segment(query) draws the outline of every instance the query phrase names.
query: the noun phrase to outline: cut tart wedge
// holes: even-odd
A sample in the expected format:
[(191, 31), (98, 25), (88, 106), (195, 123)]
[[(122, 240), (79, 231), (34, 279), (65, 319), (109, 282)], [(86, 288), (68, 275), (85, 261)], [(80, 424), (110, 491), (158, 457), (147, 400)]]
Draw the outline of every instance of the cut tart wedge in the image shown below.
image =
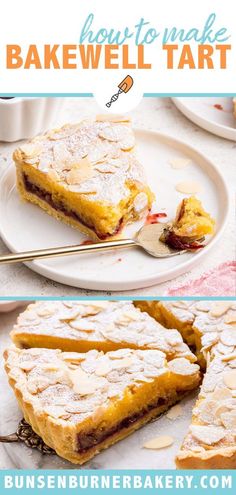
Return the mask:
[(85, 354), (77, 353), (64, 353), (58, 350), (42, 349), (31, 349), (23, 350), (13, 347), (4, 353), (7, 374), (25, 419), (48, 446), (54, 449), (58, 455), (74, 463), (82, 464), (104, 449), (125, 437), (160, 414), (190, 391), (197, 387), (200, 378), (198, 365), (191, 363), (184, 358), (177, 358), (167, 362), (165, 354), (156, 350), (145, 351), (124, 349), (104, 354), (95, 350)]
[(180, 332), (185, 342), (193, 349), (197, 356), (198, 362), (202, 368), (206, 367), (207, 354), (211, 351), (211, 356), (214, 355), (216, 344), (219, 351), (222, 355), (232, 353), (234, 342), (236, 346), (236, 302), (232, 301), (198, 301), (138, 301), (134, 304), (150, 315), (167, 328), (175, 328)]
[(187, 435), (176, 458), (176, 464), (178, 468), (185, 469), (236, 469), (236, 445), (235, 441), (236, 437), (236, 347), (235, 352), (224, 356), (217, 355), (209, 364), (203, 382), (198, 400), (193, 410), (192, 422)]
[(154, 197), (147, 185), (144, 171), (133, 150), (135, 145), (135, 139), (129, 118), (110, 116), (98, 116), (95, 120), (83, 121), (77, 124), (66, 125), (39, 136), (20, 146), (13, 154), (17, 173), (17, 188), (22, 199), (37, 205), (55, 218), (64, 222), (95, 239), (104, 240), (118, 235), (123, 227), (128, 223), (142, 218), (151, 207)]
[(11, 334), (12, 341), (19, 347), (27, 348), (32, 347), (44, 347), (58, 349), (66, 351), (86, 352), (93, 349), (106, 352), (123, 348), (144, 349), (155, 349), (165, 352), (167, 360), (179, 357), (185, 357), (191, 361), (196, 361), (195, 357), (183, 341), (179, 332), (175, 330), (168, 330), (158, 323), (146, 313), (142, 312), (129, 301), (122, 302), (106, 301), (53, 301), (47, 302), (41, 301), (29, 305), (25, 311), (20, 314)]

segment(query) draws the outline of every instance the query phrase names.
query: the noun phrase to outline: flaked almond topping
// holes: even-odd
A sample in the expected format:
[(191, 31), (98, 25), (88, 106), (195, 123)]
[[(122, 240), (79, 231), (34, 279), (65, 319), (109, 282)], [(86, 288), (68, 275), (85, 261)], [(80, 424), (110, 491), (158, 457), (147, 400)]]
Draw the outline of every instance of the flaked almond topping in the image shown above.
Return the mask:
[(112, 142), (116, 142), (120, 141), (124, 138), (126, 134), (126, 130), (125, 126), (121, 125), (117, 124), (119, 125), (111, 126), (107, 125), (107, 127), (103, 127), (100, 131), (99, 129), (99, 136), (102, 138)]
[(183, 358), (175, 358), (168, 363), (168, 366), (171, 371), (176, 374), (183, 375), (192, 375), (196, 373), (199, 369), (199, 366), (195, 364), (190, 363), (187, 359)]
[(87, 333), (91, 333), (94, 331), (93, 324), (90, 322), (84, 320), (84, 319), (80, 319), (78, 320), (74, 320), (69, 322), (70, 327), (71, 327), (76, 330), (82, 331)]
[(34, 158), (38, 156), (41, 152), (42, 150), (42, 146), (38, 143), (26, 143), (19, 148), (22, 153), (23, 153), (24, 157), (29, 158)]
[(228, 346), (236, 346), (236, 331), (232, 330), (229, 326), (229, 328), (223, 331), (220, 335), (220, 339), (222, 343)]
[(175, 301), (172, 303), (173, 307), (174, 307), (182, 309), (188, 309), (188, 303), (184, 301)]
[(126, 358), (125, 358), (117, 360), (113, 360), (112, 363), (112, 369), (119, 369), (126, 368), (132, 365), (133, 363), (133, 359), (128, 357)]
[(229, 430), (235, 435), (236, 433), (236, 410), (230, 410), (232, 411), (225, 412), (222, 414), (221, 415), (221, 420), (224, 426)]
[(126, 151), (128, 151), (132, 149), (135, 145), (135, 138), (133, 134), (131, 133), (128, 134), (119, 142), (121, 150)]
[(209, 314), (210, 316), (217, 317), (223, 316), (229, 309), (231, 304), (227, 302), (223, 301), (219, 301), (215, 303), (214, 303)]
[(233, 311), (231, 312), (225, 316), (224, 321), (227, 324), (236, 324), (236, 311)]
[(183, 181), (179, 183), (178, 183), (175, 188), (178, 192), (180, 192), (184, 194), (196, 194), (202, 191), (202, 187), (201, 186), (198, 182), (194, 181)]
[(24, 361), (19, 363), (19, 368), (23, 370), (24, 371), (31, 371), (36, 365), (37, 364), (33, 361)]
[(143, 445), (143, 448), (157, 450), (171, 446), (174, 442), (174, 438), (170, 436), (166, 435), (162, 435), (164, 436), (159, 436), (148, 441)]
[(168, 412), (166, 416), (168, 419), (173, 420), (174, 420), (181, 416), (183, 412), (181, 405), (177, 404), (171, 408)]
[(93, 177), (94, 173), (91, 163), (88, 159), (89, 158), (85, 157), (75, 166), (67, 173), (66, 180), (69, 185), (79, 184)]
[(105, 376), (111, 371), (112, 367), (109, 363), (106, 362), (101, 364), (96, 368), (95, 373), (98, 376)]
[(228, 388), (217, 388), (213, 393), (211, 396), (211, 398), (218, 402), (229, 399), (233, 396)]
[(210, 426), (191, 425), (190, 430), (193, 436), (199, 441), (204, 444), (209, 445), (213, 445), (217, 443), (222, 439), (224, 438), (225, 434), (225, 430), (223, 427), (217, 426)]
[(55, 313), (55, 309), (52, 307), (43, 306), (42, 308), (37, 309), (37, 314), (39, 317), (50, 316), (54, 314)]
[(223, 381), (226, 386), (230, 389), (236, 389), (236, 370), (230, 370), (232, 371), (228, 371), (223, 374)]
[(98, 114), (96, 117), (96, 121), (99, 122), (113, 122), (115, 123), (130, 122), (130, 118), (127, 116), (118, 115), (112, 114)]
[(69, 376), (72, 382), (74, 392), (80, 395), (84, 396), (92, 394), (97, 390), (98, 386), (97, 382), (81, 369), (77, 369), (79, 370), (69, 372)]

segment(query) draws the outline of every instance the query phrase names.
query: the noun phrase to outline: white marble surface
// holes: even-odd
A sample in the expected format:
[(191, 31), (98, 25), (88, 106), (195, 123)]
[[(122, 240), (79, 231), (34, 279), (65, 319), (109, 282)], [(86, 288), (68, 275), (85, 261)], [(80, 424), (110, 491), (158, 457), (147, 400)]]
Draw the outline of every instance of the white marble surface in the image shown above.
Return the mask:
[[(138, 107), (132, 114), (134, 125), (148, 129), (158, 130), (184, 140), (207, 155), (223, 173), (230, 189), (231, 195), (231, 212), (224, 239), (224, 250), (221, 242), (208, 257), (204, 258), (200, 266), (196, 266), (191, 272), (183, 275), (172, 281), (148, 288), (129, 292), (136, 295), (147, 295), (162, 296), (170, 286), (186, 282), (199, 276), (222, 262), (235, 259), (235, 196), (236, 162), (236, 143), (212, 135), (193, 124), (179, 112), (169, 98), (144, 98)], [(0, 296), (18, 295), (23, 296), (71, 296), (104, 294), (65, 286), (47, 279), (35, 273), (23, 265), (3, 265), (0, 270), (0, 277), (1, 283)], [(96, 104), (92, 98), (66, 98), (64, 107), (57, 123), (61, 124), (68, 121), (73, 122), (98, 111)], [(0, 175), (8, 165), (15, 144), (8, 144), (0, 143)], [(7, 253), (7, 248), (0, 239), (0, 252)], [(124, 292), (119, 294), (128, 295)]]

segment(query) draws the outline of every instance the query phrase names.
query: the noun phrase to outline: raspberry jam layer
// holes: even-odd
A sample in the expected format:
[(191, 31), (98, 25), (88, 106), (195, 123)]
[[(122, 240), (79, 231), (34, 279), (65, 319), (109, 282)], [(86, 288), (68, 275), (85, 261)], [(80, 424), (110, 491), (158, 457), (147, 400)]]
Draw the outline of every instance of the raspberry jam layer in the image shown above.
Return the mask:
[(95, 229), (94, 225), (86, 223), (78, 214), (78, 213), (72, 210), (68, 210), (64, 204), (59, 201), (55, 202), (53, 199), (53, 194), (47, 191), (35, 184), (31, 182), (26, 174), (23, 174), (23, 179), (25, 190), (30, 193), (35, 195), (44, 201), (51, 206), (54, 210), (58, 211), (71, 218), (93, 231), (100, 240), (104, 240), (115, 235), (119, 233), (122, 228), (123, 224), (123, 218), (120, 219), (116, 227), (112, 233), (106, 233), (106, 234), (99, 232)]
[(93, 447), (98, 445), (108, 438), (122, 430), (127, 429), (138, 421), (145, 417), (151, 410), (169, 403), (169, 398), (159, 398), (155, 403), (148, 406), (144, 409), (137, 413), (125, 418), (116, 425), (109, 429), (94, 429), (84, 434), (80, 432), (77, 437), (77, 452), (81, 454), (86, 452)]

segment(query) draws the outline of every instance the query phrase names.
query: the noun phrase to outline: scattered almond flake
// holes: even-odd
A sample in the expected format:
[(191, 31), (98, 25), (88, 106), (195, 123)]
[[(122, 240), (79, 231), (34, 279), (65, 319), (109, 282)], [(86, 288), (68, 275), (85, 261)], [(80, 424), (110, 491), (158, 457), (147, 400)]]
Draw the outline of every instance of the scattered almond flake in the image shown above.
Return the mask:
[(76, 330), (82, 331), (88, 333), (92, 333), (94, 330), (94, 324), (93, 326), (92, 322), (86, 321), (84, 319), (80, 318), (79, 320), (74, 320), (69, 322), (70, 327), (71, 327)]
[(219, 317), (223, 315), (230, 309), (231, 304), (232, 303), (223, 301), (219, 301), (215, 303), (214, 303), (209, 313), (209, 315), (215, 317)]
[(217, 404), (216, 401), (212, 400), (208, 399), (210, 400), (204, 400), (198, 407), (198, 417), (203, 423), (214, 424), (215, 413), (215, 409)]
[(172, 168), (175, 169), (182, 169), (188, 166), (191, 162), (191, 160), (187, 158), (176, 158), (169, 160), (169, 162)]
[(124, 116), (112, 114), (98, 114), (96, 117), (96, 121), (99, 122), (112, 122), (116, 123), (127, 122), (127, 123), (131, 121), (131, 120), (128, 116)]
[(178, 192), (185, 194), (196, 194), (202, 191), (202, 187), (200, 184), (195, 181), (183, 181), (179, 183), (178, 183), (175, 188)]
[(224, 321), (227, 324), (235, 324), (236, 322), (236, 311), (233, 311), (231, 312), (225, 316)]
[(63, 418), (70, 417), (70, 415), (68, 414), (66, 414), (65, 408), (61, 406), (53, 405), (49, 405), (45, 407), (45, 412), (46, 414), (55, 418), (60, 418), (65, 417)]
[(160, 450), (158, 449), (166, 448), (170, 446), (174, 443), (174, 438), (170, 436), (166, 435), (162, 435), (164, 436), (159, 436), (148, 441), (143, 445), (143, 448), (155, 450)]
[(40, 154), (42, 150), (42, 146), (38, 143), (35, 143), (31, 142), (33, 143), (28, 143), (24, 144), (19, 148), (20, 150), (26, 158), (32, 158), (36, 157)]
[(105, 362), (105, 363), (100, 364), (97, 368), (96, 367), (95, 374), (98, 376), (105, 376), (111, 371), (112, 367), (111, 365), (110, 367), (110, 364)]
[(135, 145), (135, 138), (133, 134), (131, 133), (130, 133), (126, 136), (119, 142), (120, 146), (123, 151), (128, 151), (132, 149)]
[(236, 410), (230, 410), (232, 411), (225, 412), (222, 414), (221, 415), (221, 420), (224, 426), (229, 430), (235, 435), (236, 435)]
[(73, 384), (73, 388), (74, 392), (80, 395), (84, 396), (92, 394), (97, 390), (97, 382), (91, 378), (90, 377), (87, 373), (80, 369), (79, 369), (75, 371), (71, 371), (69, 374), (71, 380)]
[(219, 402), (223, 400), (228, 399), (232, 397), (232, 395), (229, 389), (227, 388), (217, 388), (213, 393), (211, 396), (211, 398)]
[(48, 307), (50, 306), (46, 307), (48, 306), (44, 306), (41, 308), (37, 309), (37, 314), (39, 317), (50, 316), (54, 314), (55, 312), (55, 310), (52, 306)]
[(183, 413), (183, 411), (181, 405), (177, 404), (174, 406), (167, 412), (166, 417), (171, 420), (174, 420), (181, 416)]
[(190, 375), (194, 374), (199, 370), (199, 366), (195, 364), (189, 362), (187, 359), (183, 358), (176, 358), (168, 362), (168, 366), (170, 370), (171, 371), (176, 374), (183, 375)]
[(221, 415), (229, 411), (232, 407), (231, 407), (228, 405), (221, 404), (215, 407), (215, 417), (217, 418), (221, 418)]
[(227, 346), (236, 346), (236, 331), (233, 331), (229, 326), (229, 328), (225, 330), (220, 334), (220, 338), (221, 342)]
[(35, 366), (35, 362), (33, 361), (22, 361), (19, 365), (20, 369), (22, 369), (24, 371), (31, 371)]
[(112, 174), (112, 173), (116, 173), (116, 167), (113, 166), (109, 163), (104, 163), (106, 162), (98, 164), (93, 168), (96, 170), (101, 173)]
[(132, 365), (133, 363), (133, 359), (131, 358), (126, 358), (118, 360), (112, 362), (112, 369), (119, 369), (126, 368)]
[(123, 125), (118, 125), (120, 124), (113, 126), (106, 125), (108, 126), (102, 128), (99, 132), (99, 136), (102, 138), (112, 142), (112, 141), (116, 142), (120, 141), (126, 136), (126, 132), (128, 128), (124, 128), (126, 127)]
[(187, 302), (183, 301), (174, 301), (172, 304), (174, 307), (182, 309), (188, 309), (188, 305)]
[(66, 180), (69, 185), (78, 184), (87, 180), (93, 177), (94, 173), (94, 171), (90, 162), (87, 158), (83, 158), (80, 162), (69, 171), (66, 176)]
[(228, 371), (223, 374), (223, 381), (226, 386), (230, 389), (236, 389), (236, 370), (231, 370), (233, 371)]
[(204, 444), (209, 445), (213, 445), (217, 443), (222, 439), (224, 438), (226, 433), (224, 428), (219, 426), (212, 426), (190, 425), (190, 430), (193, 436), (199, 441)]

